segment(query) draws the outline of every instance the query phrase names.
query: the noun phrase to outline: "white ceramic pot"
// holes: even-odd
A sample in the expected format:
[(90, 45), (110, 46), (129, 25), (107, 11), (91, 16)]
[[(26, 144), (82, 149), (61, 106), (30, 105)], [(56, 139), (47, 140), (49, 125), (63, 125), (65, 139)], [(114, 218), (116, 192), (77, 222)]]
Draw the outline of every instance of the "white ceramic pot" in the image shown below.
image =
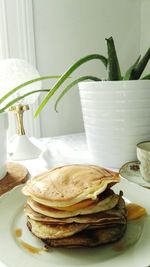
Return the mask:
[(7, 151), (7, 137), (8, 121), (8, 114), (6, 113), (0, 113), (0, 179), (2, 179), (6, 174), (6, 167)]
[(125, 162), (135, 160), (136, 158), (136, 144), (144, 140), (150, 140), (150, 81), (146, 80), (137, 80), (135, 81), (113, 81), (91, 82), (83, 82), (79, 83), (79, 89), (81, 101), (84, 123), (88, 146), (95, 163), (108, 167), (115, 168), (120, 168)]

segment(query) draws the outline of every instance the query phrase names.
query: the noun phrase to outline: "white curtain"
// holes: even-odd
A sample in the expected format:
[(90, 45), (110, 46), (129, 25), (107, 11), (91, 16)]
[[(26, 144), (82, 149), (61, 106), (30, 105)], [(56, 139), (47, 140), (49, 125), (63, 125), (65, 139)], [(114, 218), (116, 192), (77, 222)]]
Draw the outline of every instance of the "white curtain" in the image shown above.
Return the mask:
[[(26, 60), (34, 66), (36, 66), (35, 43), (34, 36), (34, 32), (33, 11), (32, 0), (0, 0), (0, 59), (11, 58), (20, 58)], [(26, 112), (24, 118), (24, 122), (27, 136), (31, 136), (40, 137), (40, 118), (34, 119), (34, 113), (38, 104), (37, 102), (33, 107), (30, 107), (30, 111)], [(9, 125), (8, 138), (16, 133), (16, 124), (14, 114), (9, 115)]]

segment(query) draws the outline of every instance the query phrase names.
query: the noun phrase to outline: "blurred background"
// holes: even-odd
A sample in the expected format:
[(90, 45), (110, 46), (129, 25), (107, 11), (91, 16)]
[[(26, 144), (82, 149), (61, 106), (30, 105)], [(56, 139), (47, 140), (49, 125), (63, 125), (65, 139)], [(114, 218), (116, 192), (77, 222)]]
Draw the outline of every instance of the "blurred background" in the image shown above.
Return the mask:
[[(150, 0), (0, 0), (0, 59), (11, 58), (20, 58), (26, 60), (36, 67), (41, 75), (60, 75), (75, 61), (81, 57), (89, 54), (96, 53), (107, 55), (105, 38), (113, 36), (118, 54), (122, 70), (124, 70), (134, 62), (139, 54), (143, 54), (149, 45), (150, 39), (149, 31), (150, 9)], [(25, 124), (26, 132), (35, 137), (45, 137), (61, 135), (80, 132), (84, 131), (78, 89), (76, 86), (69, 92), (61, 102), (57, 114), (54, 110), (54, 104), (56, 95), (43, 110), (38, 118), (34, 119), (33, 115), (39, 103), (36, 103), (32, 109), (25, 114)], [(86, 74), (92, 74), (103, 78), (107, 77), (103, 66), (100, 62), (93, 61), (84, 65), (77, 71), (73, 73), (72, 77), (77, 77), (79, 73)], [(47, 81), (43, 83), (43, 88), (51, 88), (55, 81)], [(14, 120), (11, 120), (9, 132), (12, 136), (15, 132)], [(41, 95), (38, 101), (40, 102), (43, 96)]]

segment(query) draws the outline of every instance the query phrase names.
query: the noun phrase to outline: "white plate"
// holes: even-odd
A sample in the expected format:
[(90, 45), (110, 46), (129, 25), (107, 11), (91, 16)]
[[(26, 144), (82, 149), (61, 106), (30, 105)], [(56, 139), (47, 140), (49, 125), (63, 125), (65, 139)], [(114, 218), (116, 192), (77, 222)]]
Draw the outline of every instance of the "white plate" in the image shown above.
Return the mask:
[[(133, 244), (120, 251), (114, 250), (114, 245), (90, 249), (53, 249), (48, 252), (42, 252), (38, 254), (33, 254), (20, 245), (20, 239), (33, 246), (42, 248), (43, 244), (35, 237), (30, 233), (26, 226), (26, 219), (22, 209), (25, 202), (25, 198), (21, 193), (21, 188), (17, 188), (1, 197), (0, 201), (0, 267), (34, 267), (32, 266), (41, 267), (53, 267), (57, 266), (66, 267), (78, 267), (82, 266), (91, 267), (101, 267), (99, 266), (108, 267), (147, 267), (150, 263), (150, 220), (149, 215), (141, 224), (129, 225), (128, 230), (125, 238), (135, 244)], [(150, 215), (150, 194), (149, 190), (130, 183), (124, 179), (122, 179), (121, 183), (115, 186), (114, 187), (115, 191), (123, 190), (125, 196), (129, 201), (138, 203), (145, 207)], [(22, 229), (22, 236), (18, 239), (14, 233), (17, 228)], [(136, 243), (134, 239), (139, 239)]]
[(138, 184), (141, 186), (145, 187), (150, 189), (150, 183), (149, 183), (145, 181), (144, 180), (141, 175), (139, 165), (141, 164), (137, 161), (131, 161), (126, 163), (120, 168), (119, 173), (121, 177), (126, 179), (131, 182)]

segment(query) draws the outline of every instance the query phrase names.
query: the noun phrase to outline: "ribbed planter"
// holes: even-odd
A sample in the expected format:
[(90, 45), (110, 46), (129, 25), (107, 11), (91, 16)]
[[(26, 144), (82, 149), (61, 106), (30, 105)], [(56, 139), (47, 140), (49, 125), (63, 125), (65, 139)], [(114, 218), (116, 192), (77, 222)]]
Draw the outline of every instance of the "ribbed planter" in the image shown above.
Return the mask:
[(1, 113), (0, 116), (0, 179), (2, 179), (6, 174), (6, 167), (7, 151), (7, 137), (8, 121), (8, 114), (6, 113)]
[(113, 81), (91, 82), (83, 82), (79, 83), (79, 89), (85, 129), (87, 140), (89, 150), (95, 162), (106, 167), (118, 168), (127, 161), (131, 161), (136, 159), (136, 144), (144, 140), (150, 140), (150, 81), (146, 80), (138, 80), (134, 81)]

